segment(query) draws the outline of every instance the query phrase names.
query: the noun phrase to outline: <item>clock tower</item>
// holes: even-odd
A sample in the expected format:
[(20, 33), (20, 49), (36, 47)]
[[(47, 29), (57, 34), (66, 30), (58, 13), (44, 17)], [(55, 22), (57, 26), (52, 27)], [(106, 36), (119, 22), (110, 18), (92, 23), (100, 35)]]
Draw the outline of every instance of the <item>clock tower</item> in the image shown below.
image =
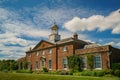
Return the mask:
[(52, 42), (56, 42), (60, 40), (60, 35), (58, 33), (59, 28), (58, 27), (55, 23), (51, 28), (51, 34), (49, 36), (49, 41)]

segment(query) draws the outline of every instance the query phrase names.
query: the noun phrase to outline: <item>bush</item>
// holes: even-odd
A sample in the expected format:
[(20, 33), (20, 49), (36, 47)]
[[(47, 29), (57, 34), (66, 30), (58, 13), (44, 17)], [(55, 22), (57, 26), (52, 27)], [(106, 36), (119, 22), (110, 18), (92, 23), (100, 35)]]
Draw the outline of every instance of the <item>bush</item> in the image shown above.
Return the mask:
[(113, 75), (114, 73), (114, 71), (112, 70), (105, 70), (105, 74), (109, 74)]
[(95, 74), (95, 72), (93, 71), (85, 71), (81, 72), (81, 75), (84, 76), (94, 76)]
[(47, 68), (43, 68), (43, 72), (48, 72), (48, 69)]
[(112, 69), (115, 70), (120, 70), (120, 63), (113, 63), (112, 65)]
[(85, 71), (81, 72), (81, 75), (84, 76), (98, 76), (96, 77), (104, 76), (105, 75), (105, 71), (101, 70), (99, 71)]
[(114, 75), (120, 77), (120, 70), (115, 70), (114, 73)]
[(62, 75), (73, 75), (73, 72), (72, 71), (68, 71), (62, 70), (64, 71), (59, 71), (59, 74)]
[(105, 75), (105, 71), (101, 70), (102, 71), (95, 71), (95, 76), (100, 77)]
[(81, 73), (83, 72), (76, 72), (78, 73), (73, 73), (74, 76), (81, 76)]

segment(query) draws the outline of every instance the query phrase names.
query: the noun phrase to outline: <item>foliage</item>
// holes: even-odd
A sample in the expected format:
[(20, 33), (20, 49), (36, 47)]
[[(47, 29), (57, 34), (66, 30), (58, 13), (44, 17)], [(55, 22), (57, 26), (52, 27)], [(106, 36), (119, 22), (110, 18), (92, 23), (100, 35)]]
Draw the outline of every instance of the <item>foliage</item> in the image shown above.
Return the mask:
[(26, 60), (22, 62), (22, 67), (23, 69), (27, 69), (28, 67), (28, 62)]
[(81, 66), (81, 62), (82, 62), (80, 57), (77, 55), (72, 55), (74, 56), (69, 56), (67, 57), (68, 63), (69, 68), (74, 72), (75, 70), (80, 71), (81, 69), (80, 64)]
[(85, 70), (87, 71), (83, 71), (79, 73), (81, 76), (93, 76), (100, 77), (105, 75), (105, 71), (103, 70), (96, 70), (90, 71), (92, 70)]
[(48, 69), (44, 67), (43, 70), (43, 72), (48, 72)]
[(87, 64), (90, 68), (92, 70), (94, 66), (94, 56), (90, 54), (87, 54)]
[(60, 71), (59, 74), (62, 75), (73, 75), (73, 72), (69, 71), (68, 71), (62, 70), (64, 71)]
[(15, 61), (14, 60), (10, 66), (10, 70), (18, 70), (18, 63)]
[(95, 71), (85, 70), (87, 71), (82, 71), (81, 74), (83, 76), (95, 76)]
[(114, 75), (120, 77), (120, 70), (115, 70), (114, 73)]
[(115, 70), (120, 70), (120, 63), (113, 63), (112, 65), (112, 69)]
[(95, 76), (100, 77), (105, 75), (105, 71), (103, 70), (99, 70), (101, 71), (95, 71)]
[(18, 68), (18, 63), (14, 60), (4, 60), (0, 61), (0, 71), (4, 71), (17, 70)]

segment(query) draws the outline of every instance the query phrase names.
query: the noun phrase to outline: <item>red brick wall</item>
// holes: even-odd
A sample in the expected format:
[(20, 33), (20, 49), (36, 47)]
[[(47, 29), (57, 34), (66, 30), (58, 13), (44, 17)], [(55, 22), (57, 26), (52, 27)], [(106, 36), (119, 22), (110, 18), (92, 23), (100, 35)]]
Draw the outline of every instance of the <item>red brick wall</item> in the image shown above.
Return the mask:
[[(102, 69), (106, 69), (110, 68), (110, 64), (109, 55), (109, 46), (102, 46), (100, 47), (93, 48), (81, 49), (77, 49), (75, 53), (81, 56), (86, 54), (86, 53), (94, 55), (100, 54), (101, 56), (101, 58), (102, 62), (101, 60), (102, 64)], [(88, 65), (87, 68), (89, 69)]]
[[(62, 63), (64, 57), (65, 58), (68, 56), (73, 55), (73, 44), (66, 44), (64, 45), (60, 45), (58, 48), (58, 70), (63, 70), (63, 63), (62, 65), (63, 61)], [(63, 51), (63, 46), (67, 45), (65, 46), (67, 46), (67, 51)]]

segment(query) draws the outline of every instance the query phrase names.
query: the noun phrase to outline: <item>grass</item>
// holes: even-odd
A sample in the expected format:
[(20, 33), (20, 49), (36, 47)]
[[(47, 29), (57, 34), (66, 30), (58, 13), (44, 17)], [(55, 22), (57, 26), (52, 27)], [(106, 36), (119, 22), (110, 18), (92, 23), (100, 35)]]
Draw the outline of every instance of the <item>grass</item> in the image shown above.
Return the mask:
[(120, 80), (120, 78), (116, 77), (94, 77), (80, 76), (74, 76), (60, 75), (55, 75), (41, 74), (32, 74), (18, 73), (0, 73), (0, 80)]

